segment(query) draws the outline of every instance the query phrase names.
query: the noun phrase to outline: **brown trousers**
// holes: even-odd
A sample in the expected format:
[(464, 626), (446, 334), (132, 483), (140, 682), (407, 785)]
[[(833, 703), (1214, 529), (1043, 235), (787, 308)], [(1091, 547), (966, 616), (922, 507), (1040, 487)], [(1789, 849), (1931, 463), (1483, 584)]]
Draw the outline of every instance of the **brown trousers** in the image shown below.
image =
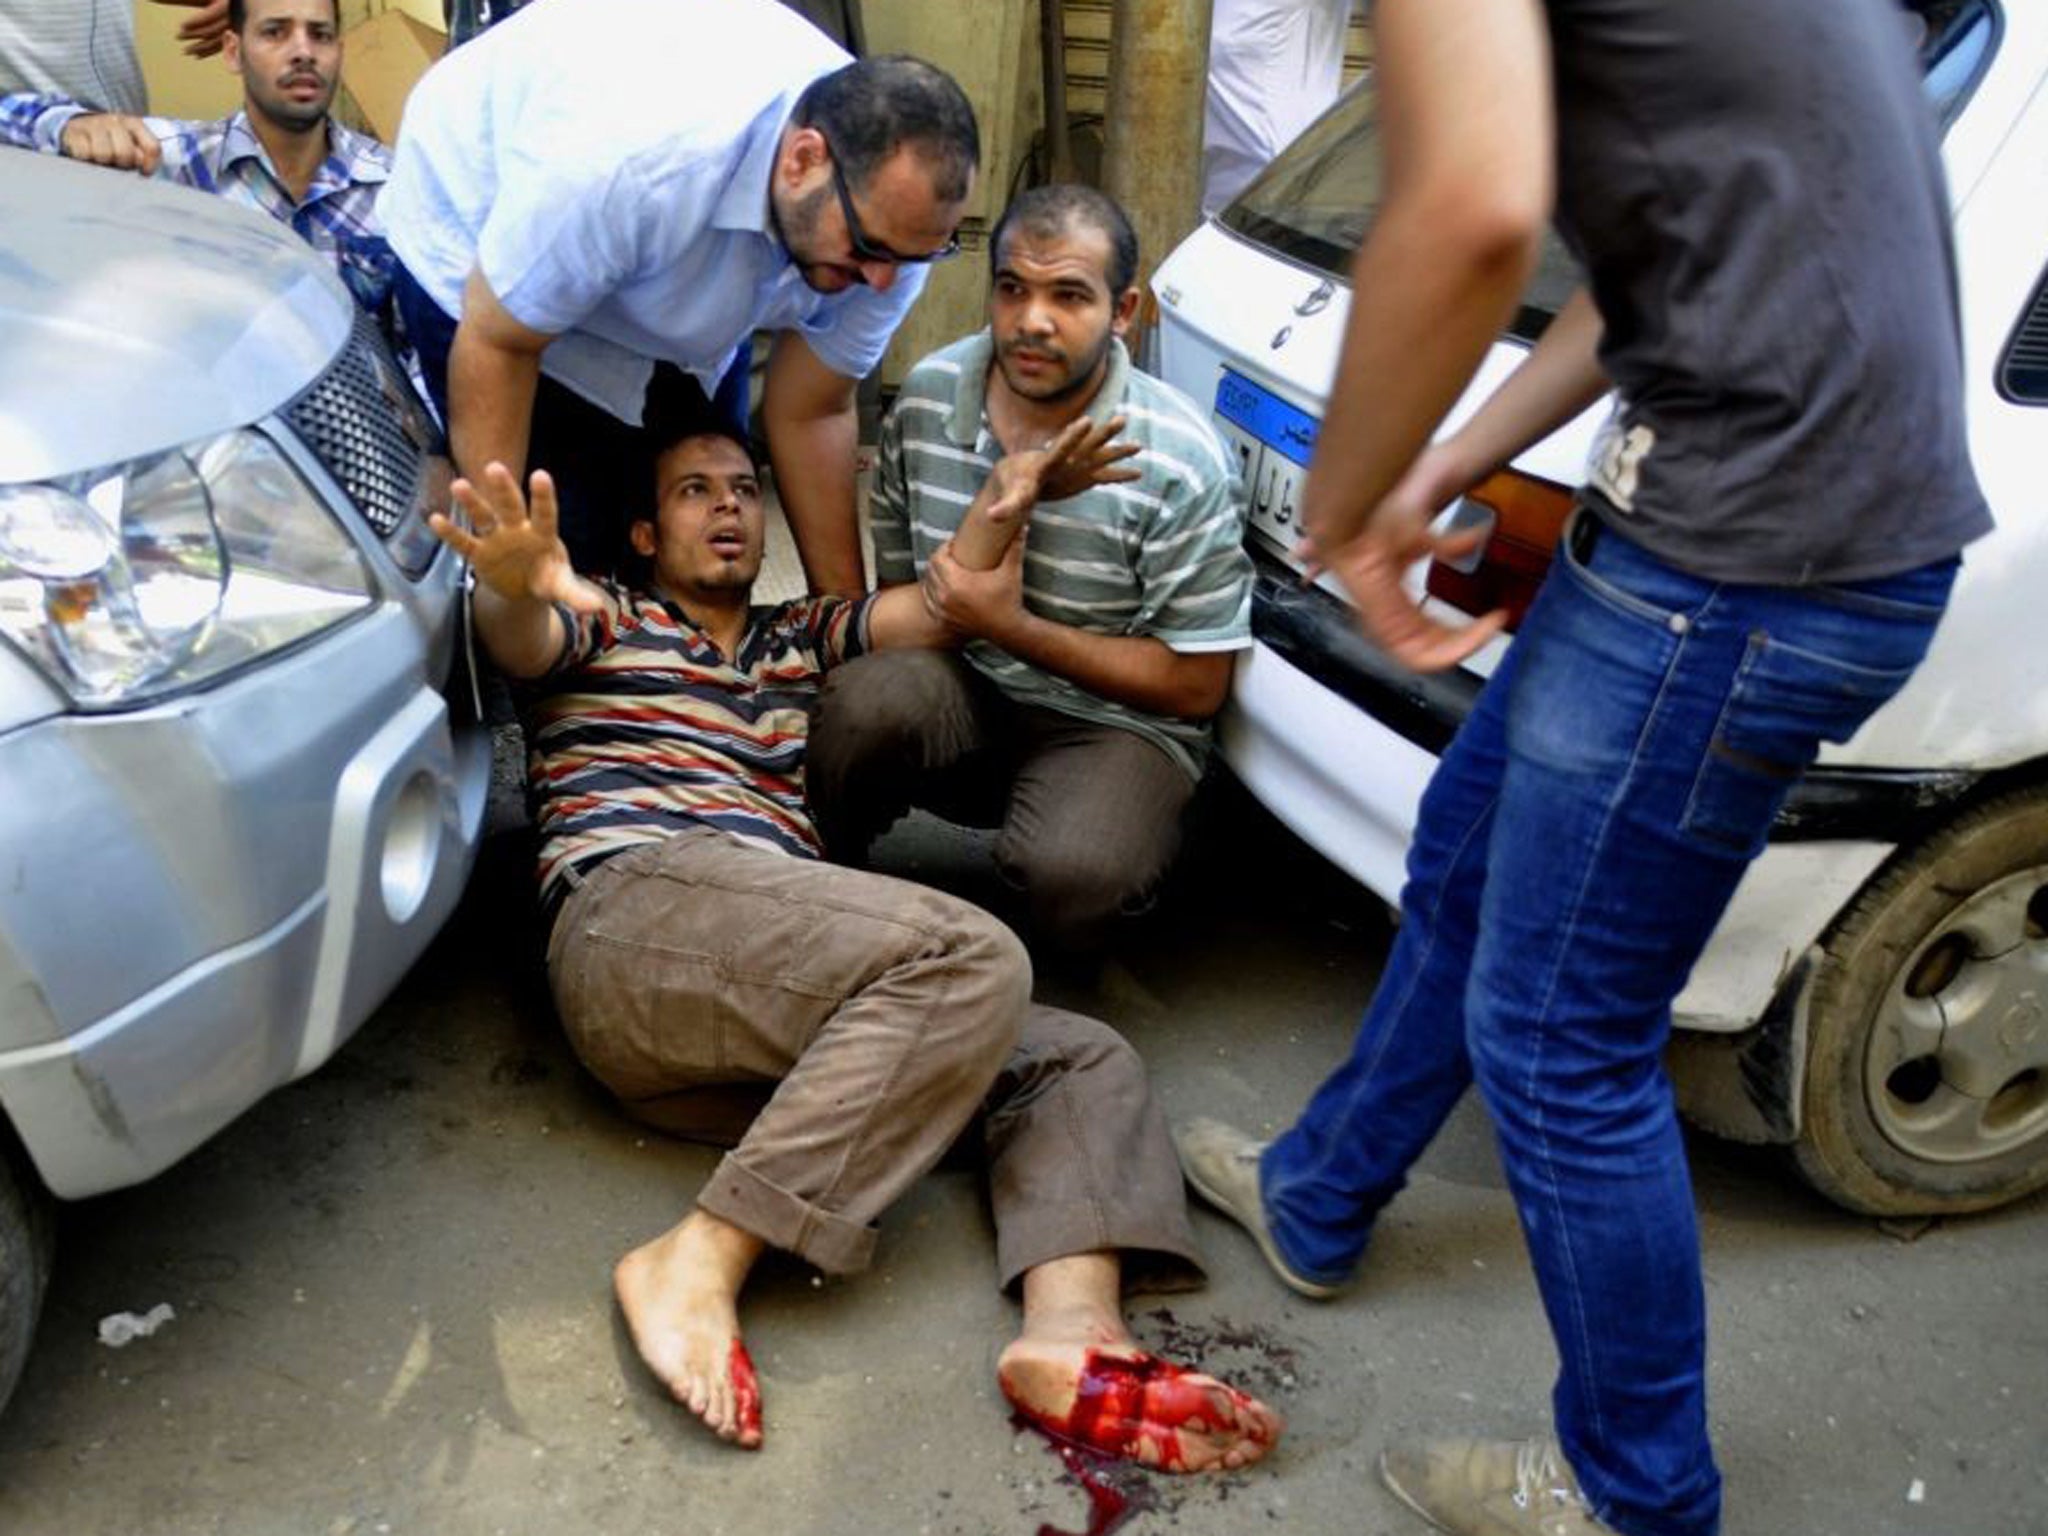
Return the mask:
[(870, 1261), (879, 1216), (979, 1117), (989, 1169), (1001, 1284), (1054, 1257), (1114, 1249), (1181, 1282), (1201, 1274), (1175, 1154), (1136, 1053), (1114, 1031), (1090, 1019), (1031, 1004), (1029, 961), (1008, 929), (966, 902), (905, 881), (789, 856), (705, 826), (617, 855), (594, 870), (564, 902), (549, 942), (549, 973), (557, 1007), (578, 1056), (636, 1117), (684, 1136), (732, 1146), (697, 1199), (699, 1206), (832, 1273), (857, 1272)]
[(1062, 948), (1084, 952), (1105, 944), (1118, 918), (1147, 909), (1179, 847), (1182, 816), (1196, 786), (1163, 750), (1132, 731), (1014, 702), (966, 660), (947, 652), (908, 649), (870, 654), (826, 673), (807, 746), (806, 783), (814, 817), (832, 857), (858, 863), (873, 839), (914, 806), (964, 825), (1001, 827), (994, 856), (1005, 879), (1026, 896), (1032, 932)]

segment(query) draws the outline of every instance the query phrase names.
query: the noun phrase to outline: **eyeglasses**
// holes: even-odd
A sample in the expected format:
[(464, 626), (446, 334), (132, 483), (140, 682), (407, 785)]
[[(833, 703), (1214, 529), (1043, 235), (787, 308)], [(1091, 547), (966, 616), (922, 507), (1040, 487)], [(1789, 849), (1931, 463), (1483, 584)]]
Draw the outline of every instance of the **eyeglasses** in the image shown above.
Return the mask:
[(957, 230), (939, 249), (917, 254), (900, 253), (868, 237), (857, 215), (836, 149), (823, 131), (812, 124), (825, 144), (829, 159), (832, 181), (846, 224), (852, 254), (857, 261), (897, 266), (926, 264), (948, 258), (958, 253), (961, 247)]

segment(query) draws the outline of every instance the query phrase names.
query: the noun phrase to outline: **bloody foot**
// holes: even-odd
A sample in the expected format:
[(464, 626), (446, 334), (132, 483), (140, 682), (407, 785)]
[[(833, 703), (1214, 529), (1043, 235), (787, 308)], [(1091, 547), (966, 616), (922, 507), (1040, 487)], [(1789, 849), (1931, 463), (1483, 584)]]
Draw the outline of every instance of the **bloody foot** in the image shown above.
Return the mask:
[(1215, 1378), (1126, 1345), (1103, 1346), (1031, 1339), (1027, 1335), (1005, 1349), (997, 1373), (1006, 1398), (1025, 1419), (1059, 1440), (1165, 1472), (1182, 1473), (1235, 1470), (1255, 1463), (1275, 1444), (1283, 1426), (1279, 1415), (1264, 1403)]
[(748, 1450), (760, 1447), (763, 1437), (760, 1392), (756, 1373), (740, 1335), (737, 1313), (738, 1291), (761, 1247), (758, 1238), (698, 1210), (669, 1232), (627, 1254), (614, 1269), (615, 1291), (641, 1358), (675, 1398), (721, 1438)]

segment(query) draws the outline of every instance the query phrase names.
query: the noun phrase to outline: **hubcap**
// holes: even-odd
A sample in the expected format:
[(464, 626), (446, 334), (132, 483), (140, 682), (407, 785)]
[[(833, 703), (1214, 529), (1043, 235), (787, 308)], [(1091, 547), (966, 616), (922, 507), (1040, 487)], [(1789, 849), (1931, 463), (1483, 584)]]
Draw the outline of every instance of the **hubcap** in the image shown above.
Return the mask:
[(1901, 1152), (1931, 1162), (1954, 1164), (1990, 1159), (2048, 1133), (2048, 865), (2010, 876), (1976, 893), (1931, 934), (1895, 973), (1872, 1029), (1865, 1067), (1866, 1097), (1878, 1128)]

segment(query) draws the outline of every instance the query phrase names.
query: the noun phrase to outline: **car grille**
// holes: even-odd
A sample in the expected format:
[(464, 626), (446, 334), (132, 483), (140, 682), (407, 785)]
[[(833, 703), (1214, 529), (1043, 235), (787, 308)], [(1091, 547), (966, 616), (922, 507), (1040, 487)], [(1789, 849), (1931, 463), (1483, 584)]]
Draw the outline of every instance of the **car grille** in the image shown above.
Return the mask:
[(390, 539), (416, 501), (427, 456), (439, 434), (369, 316), (359, 311), (347, 346), (326, 372), (285, 408), (284, 417), (381, 537)]

